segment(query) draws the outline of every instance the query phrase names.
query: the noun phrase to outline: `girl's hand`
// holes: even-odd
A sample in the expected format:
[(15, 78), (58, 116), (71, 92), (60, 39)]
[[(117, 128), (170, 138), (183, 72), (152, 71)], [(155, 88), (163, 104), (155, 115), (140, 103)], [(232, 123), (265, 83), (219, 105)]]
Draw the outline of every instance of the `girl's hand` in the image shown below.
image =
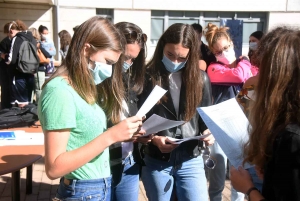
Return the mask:
[(142, 124), (142, 118), (137, 116), (132, 116), (134, 117), (130, 117), (122, 121), (116, 125), (110, 128), (110, 130), (113, 134), (113, 138), (115, 142), (121, 142), (130, 140), (133, 136), (133, 135), (140, 136), (144, 134), (146, 132), (143, 130), (141, 130)]
[(152, 140), (152, 143), (159, 148), (159, 150), (163, 153), (169, 153), (173, 151), (178, 145), (176, 144), (169, 144), (167, 140), (167, 137), (163, 136), (154, 136)]

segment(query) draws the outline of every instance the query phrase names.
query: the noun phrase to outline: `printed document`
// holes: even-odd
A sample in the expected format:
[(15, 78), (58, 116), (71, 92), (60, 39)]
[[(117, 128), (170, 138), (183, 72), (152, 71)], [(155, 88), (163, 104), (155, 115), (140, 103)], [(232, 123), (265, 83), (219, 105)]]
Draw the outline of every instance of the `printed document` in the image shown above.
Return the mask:
[[(238, 168), (238, 166), (242, 166), (243, 159), (243, 145), (247, 142), (249, 138), (248, 129), (249, 122), (236, 100), (237, 99), (233, 98), (218, 104), (207, 107), (200, 107), (196, 109), (209, 129), (224, 152), (228, 158), (231, 164), (236, 168)], [(244, 168), (246, 169), (252, 166), (249, 164), (245, 164)]]
[(166, 130), (173, 127), (181, 125), (185, 123), (184, 121), (175, 121), (167, 119), (164, 118), (155, 114), (153, 114), (153, 115), (144, 122), (143, 121), (142, 129), (143, 129), (147, 132), (141, 137), (145, 137), (151, 134), (154, 134), (163, 130)]

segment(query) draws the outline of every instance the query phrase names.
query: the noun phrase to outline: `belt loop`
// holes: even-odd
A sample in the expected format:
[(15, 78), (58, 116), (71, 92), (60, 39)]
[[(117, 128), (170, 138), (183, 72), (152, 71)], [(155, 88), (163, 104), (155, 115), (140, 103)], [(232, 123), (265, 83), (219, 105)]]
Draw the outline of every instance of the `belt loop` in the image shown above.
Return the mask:
[(70, 180), (72, 187), (72, 195), (75, 195), (76, 194), (75, 190), (76, 182), (78, 180), (74, 179), (72, 179)]

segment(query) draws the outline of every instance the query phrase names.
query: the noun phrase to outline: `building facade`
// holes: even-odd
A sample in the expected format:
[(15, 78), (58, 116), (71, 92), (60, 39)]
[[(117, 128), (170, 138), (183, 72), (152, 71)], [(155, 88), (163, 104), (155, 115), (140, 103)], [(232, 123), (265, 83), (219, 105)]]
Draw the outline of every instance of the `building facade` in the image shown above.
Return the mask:
[(221, 19), (232, 19), (243, 20), (243, 54), (247, 54), (249, 36), (253, 31), (260, 30), (265, 32), (274, 27), (280, 25), (286, 25), (300, 28), (300, 0), (254, 0), (250, 1), (246, 0), (229, 0), (225, 1), (221, 0), (212, 0), (208, 1), (200, 0), (110, 0), (0, 0), (0, 35), (1, 39), (5, 36), (3, 32), (3, 27), (5, 23), (18, 19), (23, 20), (28, 26), (38, 28), (39, 25), (47, 26), (52, 37), (58, 48), (58, 38), (57, 33), (64, 29), (73, 34), (73, 27), (80, 24), (92, 16), (99, 15), (109, 18), (115, 23), (122, 21), (132, 22), (141, 27), (144, 32), (148, 35), (148, 58), (152, 56), (154, 50), (158, 39), (163, 32), (171, 25), (178, 22), (191, 24), (198, 23), (204, 27), (210, 22), (219, 25)]

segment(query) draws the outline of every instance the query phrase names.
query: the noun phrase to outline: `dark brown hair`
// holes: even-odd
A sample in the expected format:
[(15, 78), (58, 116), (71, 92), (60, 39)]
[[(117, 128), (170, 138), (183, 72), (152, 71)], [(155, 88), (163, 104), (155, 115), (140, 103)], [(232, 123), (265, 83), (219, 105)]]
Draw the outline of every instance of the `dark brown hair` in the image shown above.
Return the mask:
[[(140, 27), (132, 23), (128, 22), (120, 22), (114, 25), (119, 29), (119, 31), (124, 34), (126, 41), (127, 44), (133, 44), (137, 42), (139, 45), (141, 49), (138, 55), (134, 60), (133, 64), (130, 68), (131, 78), (134, 82), (134, 86), (132, 87), (132, 91), (133, 90), (139, 94), (142, 92), (143, 88), (144, 78), (145, 72), (146, 48), (146, 42), (147, 36), (142, 31)], [(132, 32), (136, 32), (137, 34), (137, 38), (130, 37)]]
[[(258, 52), (249, 48), (248, 55), (248, 56), (250, 60), (251, 64), (257, 67), (259, 67), (258, 64), (258, 58), (256, 57), (260, 56), (254, 53)], [(250, 36), (254, 37), (260, 41), (264, 35), (265, 34), (261, 31), (257, 31), (253, 32), (249, 37), (252, 37)]]
[[(54, 73), (54, 74), (50, 79), (46, 81), (45, 85), (52, 79), (58, 76), (60, 76), (63, 70), (59, 70), (62, 68), (66, 71), (71, 85), (77, 92), (87, 103), (92, 104), (96, 102), (97, 96), (96, 88), (94, 84), (93, 78), (88, 68), (89, 56), (95, 53), (100, 50), (109, 50), (121, 53), (124, 51), (124, 44), (120, 43), (122, 36), (109, 20), (98, 16), (95, 16), (86, 21), (77, 28), (79, 29), (75, 32), (68, 51), (66, 58), (62, 67)], [(120, 88), (116, 85), (112, 85), (112, 87), (108, 89), (104, 89), (106, 92), (104, 96), (108, 94), (107, 91), (112, 91), (118, 101), (117, 103), (121, 103), (122, 97), (120, 97)], [(86, 44), (90, 44), (91, 48), (89, 48), (88, 55), (84, 55)]]
[(12, 21), (8, 23), (7, 22), (4, 26), (4, 33), (6, 34), (10, 32), (10, 28), (12, 30), (24, 31), (27, 30), (27, 27), (24, 22), (20, 20), (15, 20), (17, 21)]
[(268, 161), (272, 155), (273, 142), (280, 131), (291, 123), (300, 125), (300, 79), (300, 31), (285, 27), (280, 27), (271, 31), (261, 39), (258, 51), (259, 51), (261, 55), (259, 60), (261, 68), (260, 69), (258, 83), (256, 91), (256, 100), (250, 113), (249, 119), (251, 124), (249, 141), (245, 147), (245, 161), (249, 162), (260, 168), (264, 167), (266, 161)]
[(149, 74), (151, 76), (153, 88), (156, 85), (162, 86), (162, 83), (166, 83), (167, 86), (169, 82), (168, 76), (164, 73), (165, 71), (164, 66), (162, 62), (163, 55), (163, 51), (166, 44), (180, 44), (185, 48), (189, 48), (189, 53), (187, 61), (184, 68), (182, 70), (182, 81), (186, 88), (186, 92), (185, 115), (184, 120), (188, 121), (195, 115), (196, 109), (199, 105), (202, 99), (202, 95), (203, 81), (201, 75), (201, 71), (198, 64), (199, 60), (198, 54), (199, 50), (199, 42), (196, 33), (191, 25), (179, 23), (177, 23), (170, 26), (163, 34), (160, 38), (157, 44), (153, 57), (146, 66)]

